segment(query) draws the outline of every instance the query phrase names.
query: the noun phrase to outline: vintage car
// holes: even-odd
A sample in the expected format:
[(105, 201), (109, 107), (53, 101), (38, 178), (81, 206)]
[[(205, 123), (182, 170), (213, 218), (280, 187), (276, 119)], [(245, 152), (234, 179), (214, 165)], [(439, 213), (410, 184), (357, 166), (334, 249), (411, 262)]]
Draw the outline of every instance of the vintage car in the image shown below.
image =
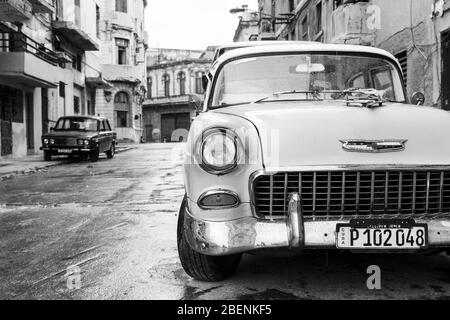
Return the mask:
[(400, 64), (390, 53), (375, 48), (345, 45), (293, 43), (289, 44), (241, 48), (224, 53), (212, 66), (203, 111), (194, 121), (188, 139), (184, 169), (186, 195), (181, 206), (177, 231), (179, 256), (185, 271), (195, 279), (206, 281), (220, 281), (230, 276), (237, 270), (242, 254), (263, 249), (290, 250), (297, 252), (325, 249), (346, 250), (353, 252), (415, 252), (446, 251), (450, 246), (450, 140), (446, 138), (450, 128), (450, 115), (443, 110), (422, 106), (425, 95), (416, 93), (411, 100), (407, 98)]
[(105, 153), (110, 160), (114, 157), (117, 140), (117, 134), (112, 130), (108, 120), (100, 117), (86, 116), (68, 116), (60, 118), (57, 122), (55, 127), (51, 128), (51, 132), (42, 136), (42, 146), (41, 148), (44, 152), (44, 157), (45, 161), (51, 161), (53, 155), (66, 155), (70, 157), (77, 156), (89, 158), (94, 162), (98, 161), (101, 153)]

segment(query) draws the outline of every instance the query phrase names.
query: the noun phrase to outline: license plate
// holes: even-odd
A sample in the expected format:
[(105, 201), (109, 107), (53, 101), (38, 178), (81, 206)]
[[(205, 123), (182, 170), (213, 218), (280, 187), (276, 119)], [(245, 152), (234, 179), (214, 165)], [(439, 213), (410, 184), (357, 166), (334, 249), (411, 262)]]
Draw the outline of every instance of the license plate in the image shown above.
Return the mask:
[(341, 224), (337, 225), (337, 249), (382, 249), (386, 250), (401, 249), (423, 249), (428, 247), (428, 228), (426, 224), (418, 224), (411, 220), (361, 220), (357, 219), (350, 222), (350, 224)]
[(72, 152), (72, 150), (70, 149), (58, 149), (58, 153), (65, 154), (73, 153)]

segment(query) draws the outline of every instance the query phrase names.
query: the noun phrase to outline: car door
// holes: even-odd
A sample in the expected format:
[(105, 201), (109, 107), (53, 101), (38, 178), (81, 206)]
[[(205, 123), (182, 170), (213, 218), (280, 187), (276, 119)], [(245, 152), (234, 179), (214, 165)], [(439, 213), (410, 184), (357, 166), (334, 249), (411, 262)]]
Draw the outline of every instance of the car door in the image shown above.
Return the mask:
[(113, 129), (111, 127), (108, 120), (105, 120), (105, 125), (106, 129), (109, 133), (109, 138), (111, 143), (115, 143), (116, 141), (117, 136), (115, 132), (111, 130)]
[(102, 121), (99, 121), (99, 145), (100, 153), (107, 151), (110, 148), (107, 146), (108, 140), (108, 134), (106, 130), (104, 120), (100, 120)]

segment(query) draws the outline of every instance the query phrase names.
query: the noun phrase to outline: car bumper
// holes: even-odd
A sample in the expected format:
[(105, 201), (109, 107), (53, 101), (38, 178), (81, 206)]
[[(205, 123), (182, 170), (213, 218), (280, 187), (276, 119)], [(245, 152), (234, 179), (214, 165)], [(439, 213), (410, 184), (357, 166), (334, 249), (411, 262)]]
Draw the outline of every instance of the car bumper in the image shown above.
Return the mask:
[[(300, 209), (300, 198), (294, 196), (289, 203), (289, 209), (286, 219), (278, 220), (266, 220), (253, 217), (248, 217), (236, 220), (220, 222), (214, 222), (197, 219), (187, 210), (185, 214), (185, 231), (188, 242), (194, 250), (205, 255), (222, 256), (262, 249), (275, 248), (289, 248), (293, 250), (312, 249), (336, 249), (336, 236), (337, 224), (345, 224), (351, 222), (347, 220), (325, 221), (304, 221)], [(416, 223), (423, 223), (428, 225), (428, 232), (429, 248), (450, 248), (450, 216), (426, 220), (416, 219)]]
[[(51, 154), (55, 155), (59, 155), (78, 154), (87, 154), (91, 153), (93, 149), (89, 148), (71, 147), (65, 147), (62, 146), (58, 147), (42, 147), (39, 149), (43, 151), (47, 151), (51, 152)], [(62, 153), (61, 150), (65, 150)]]

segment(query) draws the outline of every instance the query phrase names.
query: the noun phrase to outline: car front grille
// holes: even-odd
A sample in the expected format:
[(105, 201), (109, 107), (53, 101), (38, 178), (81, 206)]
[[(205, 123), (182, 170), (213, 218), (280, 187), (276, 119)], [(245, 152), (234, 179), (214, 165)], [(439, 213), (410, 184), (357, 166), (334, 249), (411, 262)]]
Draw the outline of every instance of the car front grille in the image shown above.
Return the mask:
[(450, 212), (450, 170), (446, 171), (437, 170), (429, 171), (329, 171), (280, 173), (263, 175), (256, 178), (253, 182), (254, 204), (257, 214), (268, 218), (284, 216), (287, 211), (289, 194), (299, 193), (301, 200), (302, 212), (305, 217), (316, 218), (330, 218), (354, 216), (368, 217), (373, 216), (430, 216)]
[(77, 139), (75, 138), (55, 138), (55, 145), (60, 146), (77, 146)]

